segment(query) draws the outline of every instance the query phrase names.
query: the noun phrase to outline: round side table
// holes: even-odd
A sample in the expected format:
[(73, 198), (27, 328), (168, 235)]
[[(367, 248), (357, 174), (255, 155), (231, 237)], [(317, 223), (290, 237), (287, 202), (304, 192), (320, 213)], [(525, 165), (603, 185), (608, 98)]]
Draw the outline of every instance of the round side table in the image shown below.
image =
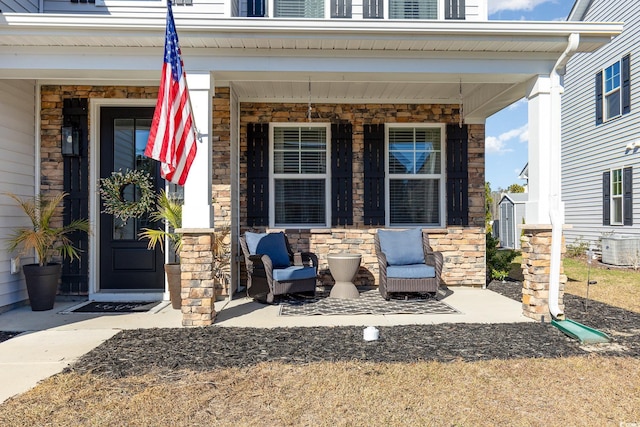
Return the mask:
[(359, 298), (359, 293), (353, 281), (358, 271), (361, 260), (361, 255), (352, 253), (340, 253), (338, 254), (328, 254), (327, 258), (331, 274), (335, 281), (335, 283), (329, 295), (332, 298), (339, 298), (348, 299)]

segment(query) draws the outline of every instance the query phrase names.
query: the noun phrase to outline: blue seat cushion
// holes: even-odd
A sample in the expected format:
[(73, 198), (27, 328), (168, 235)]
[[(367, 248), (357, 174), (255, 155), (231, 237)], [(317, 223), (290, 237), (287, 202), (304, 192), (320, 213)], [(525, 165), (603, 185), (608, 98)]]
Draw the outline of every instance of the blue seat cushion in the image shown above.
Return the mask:
[(296, 280), (315, 278), (316, 276), (316, 272), (315, 267), (305, 266), (289, 266), (291, 267), (275, 269), (273, 271), (273, 277), (275, 281), (282, 282)]
[(435, 267), (422, 263), (416, 264), (397, 266), (387, 266), (387, 277), (395, 278), (410, 279), (433, 278), (435, 277)]
[(285, 240), (286, 238), (283, 232), (273, 233), (260, 233), (246, 232), (245, 235), (247, 246), (251, 255), (268, 255), (270, 258), (274, 268), (282, 268), (287, 267), (291, 264)]
[(422, 230), (418, 228), (403, 231), (383, 230), (378, 230), (378, 235), (381, 249), (384, 253), (386, 257), (388, 265), (407, 265), (424, 263), (425, 258), (422, 239)]

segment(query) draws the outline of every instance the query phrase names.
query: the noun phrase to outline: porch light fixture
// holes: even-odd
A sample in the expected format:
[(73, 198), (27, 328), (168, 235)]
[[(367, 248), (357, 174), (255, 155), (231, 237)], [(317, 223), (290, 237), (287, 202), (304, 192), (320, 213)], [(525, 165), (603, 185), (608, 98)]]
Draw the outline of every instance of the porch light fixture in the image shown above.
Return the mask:
[(79, 151), (80, 129), (75, 126), (62, 126), (61, 131), (61, 140), (62, 154), (65, 156), (77, 156), (81, 153)]

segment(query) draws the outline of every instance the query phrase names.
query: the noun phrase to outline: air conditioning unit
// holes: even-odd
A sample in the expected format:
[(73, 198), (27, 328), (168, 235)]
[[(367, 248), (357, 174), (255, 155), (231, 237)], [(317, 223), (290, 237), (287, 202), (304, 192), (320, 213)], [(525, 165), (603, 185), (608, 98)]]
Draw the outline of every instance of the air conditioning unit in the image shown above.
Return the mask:
[(602, 263), (620, 266), (636, 266), (640, 265), (640, 237), (632, 236), (613, 236), (609, 237), (602, 237)]

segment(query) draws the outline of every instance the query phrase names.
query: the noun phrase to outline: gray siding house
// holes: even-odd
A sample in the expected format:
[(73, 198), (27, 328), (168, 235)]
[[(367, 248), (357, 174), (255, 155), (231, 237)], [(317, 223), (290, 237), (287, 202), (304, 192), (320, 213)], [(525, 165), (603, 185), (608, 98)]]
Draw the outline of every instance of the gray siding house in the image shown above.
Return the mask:
[[(181, 258), (184, 284), (202, 286), (183, 306), (186, 321), (210, 322), (214, 295), (232, 296), (246, 280), (238, 248), (239, 237), (246, 231), (286, 231), (294, 250), (316, 252), (325, 271), (329, 252), (354, 251), (362, 254), (362, 277), (375, 286), (378, 269), (373, 237), (378, 228), (427, 228), (433, 246), (444, 253), (443, 284), (481, 287), (486, 282), (484, 192), (485, 119), (525, 96), (529, 101), (529, 190), (526, 223), (548, 225), (551, 199), (557, 201), (559, 189), (561, 71), (572, 54), (596, 52), (622, 31), (622, 24), (603, 22), (557, 22), (487, 21), (487, 0), (383, 0), (174, 0), (174, 15), (186, 71), (194, 119), (202, 138), (184, 190), (183, 230), (190, 243)], [(159, 90), (167, 12), (167, 0), (0, 0), (0, 193), (12, 192), (22, 196), (71, 192), (60, 220), (88, 217), (92, 230), (83, 243), (82, 263), (65, 264), (59, 292), (104, 301), (146, 301), (168, 297), (162, 253), (147, 250), (146, 243), (135, 238), (143, 220), (121, 224), (102, 209), (98, 180), (120, 169), (149, 168), (160, 188), (159, 167), (142, 155)], [(217, 226), (231, 227), (232, 280), (220, 284), (211, 275), (210, 247), (202, 257), (200, 239), (209, 245)], [(16, 254), (0, 250), (0, 312), (27, 300), (22, 272), (9, 269)], [(28, 221), (5, 197), (0, 197), (0, 246), (14, 229)], [(72, 153), (62, 151), (63, 127), (77, 130), (78, 150)], [(32, 262), (34, 257), (24, 256), (21, 264)]]
[(594, 0), (590, 1), (577, 1), (569, 17), (570, 21), (597, 21), (624, 22), (624, 29), (621, 35), (592, 55), (575, 54), (568, 63), (564, 82), (565, 92), (562, 99), (562, 193), (565, 204), (566, 224), (572, 226), (565, 231), (567, 245), (587, 242), (592, 247), (607, 250), (609, 245), (603, 245), (602, 239), (629, 237), (640, 239), (640, 186), (637, 181), (640, 174), (640, 62), (640, 3), (621, 0)]

